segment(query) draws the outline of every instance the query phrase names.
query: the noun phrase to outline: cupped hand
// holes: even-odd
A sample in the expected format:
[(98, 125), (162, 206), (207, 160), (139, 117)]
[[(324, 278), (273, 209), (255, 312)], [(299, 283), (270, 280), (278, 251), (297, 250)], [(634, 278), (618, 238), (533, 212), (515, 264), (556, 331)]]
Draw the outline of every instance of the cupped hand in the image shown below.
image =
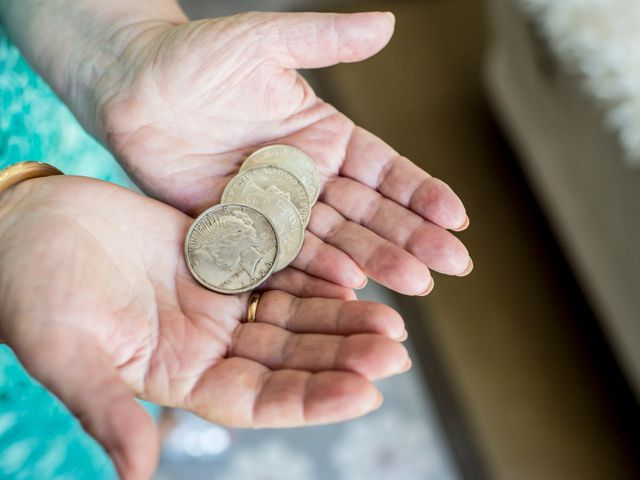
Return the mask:
[[(247, 312), (247, 295), (227, 296), (207, 291), (190, 277), (182, 256), (182, 241), (192, 219), (172, 207), (104, 182), (77, 177), (54, 177), (26, 181), (0, 197), (0, 337), (9, 344), (29, 371), (60, 398), (82, 422), (84, 427), (107, 449), (124, 479), (149, 478), (157, 458), (157, 440), (153, 424), (133, 395), (164, 405), (186, 408), (210, 420), (227, 425), (246, 427), (272, 427), (318, 424), (356, 417), (378, 407), (381, 397), (370, 381), (406, 370), (411, 365), (405, 348), (398, 342), (404, 331), (402, 319), (390, 308), (373, 303), (322, 298), (302, 298), (277, 290), (267, 290), (258, 304), (256, 323), (241, 323)], [(339, 287), (319, 284), (301, 287), (340, 297)], [(286, 282), (295, 291), (296, 278), (285, 273), (273, 283)]]
[(119, 32), (120, 42), (128, 46), (116, 65), (97, 87), (104, 139), (140, 186), (149, 194), (193, 215), (219, 201), (224, 188), (248, 154), (264, 144), (285, 143), (302, 149), (316, 161), (324, 184), (319, 202), (313, 210), (303, 249), (293, 266), (309, 274), (351, 288), (361, 287), (368, 276), (397, 291), (409, 295), (427, 294), (433, 286), (430, 269), (450, 275), (465, 275), (473, 266), (466, 248), (449, 230), (462, 230), (469, 224), (462, 202), (444, 182), (432, 177), (317, 96), (296, 69), (321, 67), (366, 59), (384, 47), (394, 31), (394, 17), (388, 13), (337, 14), (251, 14), (172, 25), (140, 23)]

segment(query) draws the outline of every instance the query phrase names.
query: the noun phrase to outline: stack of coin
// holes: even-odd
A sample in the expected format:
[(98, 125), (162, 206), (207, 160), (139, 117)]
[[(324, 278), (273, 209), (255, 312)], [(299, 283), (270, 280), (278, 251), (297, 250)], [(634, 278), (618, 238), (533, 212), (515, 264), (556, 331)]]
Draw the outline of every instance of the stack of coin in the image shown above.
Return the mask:
[(185, 241), (185, 256), (188, 267), (195, 279), (208, 289), (222, 293), (233, 294), (252, 290), (267, 280), (271, 274), (285, 268), (296, 258), (302, 246), (305, 228), (309, 221), (311, 209), (317, 200), (320, 189), (320, 176), (313, 160), (299, 149), (284, 145), (272, 145), (256, 151), (245, 160), (238, 174), (228, 184), (222, 196), (222, 203), (207, 210), (198, 217), (188, 231)]

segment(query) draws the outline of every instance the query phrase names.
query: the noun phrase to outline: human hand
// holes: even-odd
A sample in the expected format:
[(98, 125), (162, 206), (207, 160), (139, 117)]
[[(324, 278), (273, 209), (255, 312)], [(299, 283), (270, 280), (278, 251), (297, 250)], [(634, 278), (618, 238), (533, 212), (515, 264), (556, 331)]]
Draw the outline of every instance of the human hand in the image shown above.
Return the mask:
[[(375, 303), (316, 298), (300, 298), (274, 289), (264, 293), (257, 310), (257, 323), (240, 324), (246, 314), (247, 295), (225, 296), (203, 289), (189, 274), (182, 256), (183, 237), (192, 219), (173, 208), (107, 183), (79, 177), (51, 177), (27, 181), (0, 196), (0, 337), (12, 347), (25, 367), (68, 406), (112, 457), (123, 479), (149, 478), (157, 460), (157, 440), (154, 425), (133, 395), (164, 405), (185, 408), (218, 423), (243, 427), (292, 426), (332, 422), (359, 416), (379, 406), (381, 397), (370, 381), (406, 370), (411, 365), (405, 348), (394, 340), (403, 337), (403, 320), (390, 308)], [(272, 277), (272, 289), (285, 282), (292, 291), (303, 288), (337, 297), (341, 287), (296, 282), (296, 277), (284, 271)]]
[(468, 222), (462, 202), (445, 183), (432, 177), (370, 133), (361, 128), (317, 96), (296, 70), (362, 60), (378, 52), (391, 38), (395, 21), (389, 13), (369, 13), (350, 15), (324, 14), (250, 14), (174, 25), (137, 23), (119, 31), (119, 42), (126, 46), (119, 60), (96, 86), (103, 138), (139, 185), (149, 194), (194, 215), (219, 201), (225, 185), (237, 172), (244, 157), (261, 145), (275, 143), (289, 144), (306, 151), (316, 162), (322, 176), (323, 190), (308, 227), (303, 248), (292, 266), (309, 274), (352, 288), (360, 287), (368, 276), (405, 295), (426, 295), (433, 286), (429, 269), (452, 275), (465, 275), (473, 267), (466, 248), (449, 230), (465, 229)]

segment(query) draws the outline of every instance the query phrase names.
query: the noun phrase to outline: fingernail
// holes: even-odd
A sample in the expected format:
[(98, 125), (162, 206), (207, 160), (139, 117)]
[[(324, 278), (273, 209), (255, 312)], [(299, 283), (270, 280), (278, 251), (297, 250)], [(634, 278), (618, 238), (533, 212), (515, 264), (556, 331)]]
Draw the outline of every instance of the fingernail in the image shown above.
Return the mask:
[(376, 410), (380, 408), (384, 402), (384, 399), (381, 393), (379, 392), (377, 392), (378, 397), (377, 398), (372, 408), (372, 410)]
[(404, 330), (400, 337), (397, 338), (398, 343), (399, 342), (403, 342), (407, 340), (408, 338), (408, 332), (405, 328)]
[(426, 296), (431, 293), (434, 288), (435, 284), (433, 278), (431, 278), (430, 281), (430, 283), (426, 290), (419, 294), (417, 295), (420, 296)]
[(409, 358), (406, 363), (404, 367), (403, 372), (406, 372), (410, 370), (412, 366), (412, 360)]
[(368, 283), (368, 278), (365, 278), (364, 282), (358, 287), (357, 288), (358, 290), (362, 289), (366, 287)]
[(456, 229), (453, 230), (457, 232), (458, 232), (466, 230), (469, 226), (470, 224), (470, 219), (467, 215), (465, 221), (462, 226)]
[(396, 22), (396, 18), (394, 13), (390, 11), (387, 11), (383, 13), (387, 14), (391, 19), (392, 19), (394, 23)]
[(462, 277), (469, 275), (472, 272), (474, 268), (474, 264), (471, 258), (469, 258), (469, 262), (467, 267), (463, 273), (457, 276)]

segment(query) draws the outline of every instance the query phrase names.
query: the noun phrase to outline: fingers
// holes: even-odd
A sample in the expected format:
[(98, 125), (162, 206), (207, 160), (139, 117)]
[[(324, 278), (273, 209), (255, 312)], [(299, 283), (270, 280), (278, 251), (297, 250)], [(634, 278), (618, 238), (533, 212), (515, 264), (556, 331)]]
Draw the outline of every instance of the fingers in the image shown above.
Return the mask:
[(319, 333), (341, 335), (349, 335), (361, 333), (379, 334), (395, 340), (402, 340), (406, 335), (403, 319), (396, 311), (385, 305), (364, 301), (347, 301), (313, 298), (302, 299), (281, 291), (273, 291), (263, 293), (256, 314), (256, 321), (271, 324), (296, 333)]
[[(402, 248), (382, 238), (378, 235), (356, 223), (347, 220), (327, 204), (320, 202), (314, 206), (308, 229), (324, 241), (343, 251), (352, 258), (365, 274), (380, 283), (400, 293), (410, 295), (422, 295), (430, 289), (432, 281), (429, 269), (418, 259)], [(395, 226), (397, 220), (393, 219)]]
[(262, 428), (267, 427), (288, 427), (323, 424), (351, 419), (365, 414), (379, 407), (382, 402), (382, 397), (373, 385), (361, 376), (347, 372), (326, 372), (314, 373), (291, 370), (272, 371), (255, 361), (237, 357), (228, 359), (214, 366), (206, 372), (189, 395), (185, 407), (212, 421), (230, 426)]
[(337, 177), (325, 185), (322, 200), (335, 208), (341, 215), (365, 227), (410, 252), (431, 269), (448, 275), (461, 275), (465, 273), (470, 263), (470, 258), (467, 250), (460, 240), (446, 230), (424, 219), (420, 216), (361, 183), (345, 177)]
[[(317, 13), (290, 13), (273, 15), (271, 20), (263, 24), (262, 30), (265, 34), (264, 42), (268, 42), (275, 58), (283, 67), (295, 69), (304, 68), (320, 68), (343, 62), (357, 62), (375, 55), (387, 44), (393, 34), (395, 19), (391, 13), (371, 12), (351, 14)], [(275, 32), (278, 36), (271, 41), (271, 32)]]
[(444, 182), (429, 175), (406, 158), (400, 156), (387, 144), (369, 132), (359, 127), (355, 127), (350, 139), (344, 163), (340, 171), (341, 175), (351, 178), (370, 187), (386, 197), (418, 214), (445, 229), (459, 230), (469, 225), (463, 203)]
[(314, 235), (347, 254), (365, 274), (382, 284), (398, 292), (409, 295), (427, 295), (433, 286), (429, 269), (453, 275), (469, 274), (473, 265), (463, 244), (445, 230), (462, 230), (470, 224), (462, 202), (446, 184), (432, 177), (408, 160), (399, 156), (394, 150), (369, 132), (357, 127), (346, 117), (336, 111), (323, 118), (282, 142), (298, 146), (315, 159), (325, 183), (320, 201), (314, 208), (308, 228)]
[(353, 290), (312, 276), (306, 273), (291, 267), (289, 267), (270, 277), (259, 289), (260, 291), (271, 290), (283, 290), (299, 297), (309, 297), (332, 298), (346, 300), (355, 300), (356, 296)]
[(341, 370), (356, 373), (370, 380), (376, 380), (403, 372), (410, 366), (407, 350), (403, 345), (380, 335), (360, 334), (349, 336), (314, 334), (296, 334), (275, 326), (264, 323), (244, 323), (237, 328), (228, 355), (232, 357), (238, 356), (259, 362), (271, 369), (291, 369), (315, 372), (330, 370)]
[(158, 440), (154, 424), (142, 406), (137, 403), (129, 389), (120, 378), (104, 352), (86, 335), (69, 328), (58, 327), (22, 340), (15, 345), (19, 357), (29, 371), (66, 404), (69, 409), (81, 422), (85, 430), (101, 444), (112, 458), (121, 478), (128, 480), (149, 479), (156, 466), (158, 455)]
[(305, 235), (304, 243), (300, 252), (291, 265), (296, 268), (316, 277), (350, 288), (361, 288), (365, 285), (367, 280), (366, 276), (358, 266), (350, 257), (340, 250), (324, 242), (310, 232), (306, 230)]

